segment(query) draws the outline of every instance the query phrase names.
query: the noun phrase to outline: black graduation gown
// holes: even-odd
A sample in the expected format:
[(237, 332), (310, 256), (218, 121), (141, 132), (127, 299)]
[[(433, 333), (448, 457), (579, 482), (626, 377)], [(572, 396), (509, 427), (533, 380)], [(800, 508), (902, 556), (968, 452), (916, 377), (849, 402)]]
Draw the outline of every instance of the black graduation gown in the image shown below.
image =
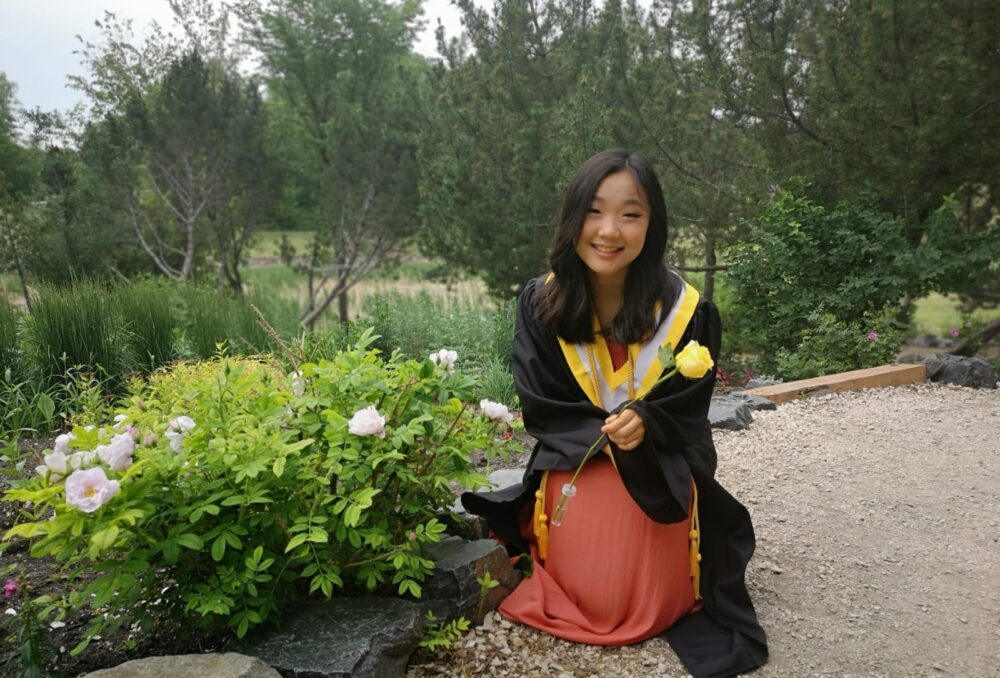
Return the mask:
[[(734, 675), (763, 665), (768, 655), (765, 633), (758, 622), (744, 580), (746, 566), (754, 550), (755, 540), (749, 512), (714, 479), (717, 459), (707, 416), (714, 384), (714, 372), (699, 380), (688, 380), (678, 374), (633, 406), (643, 419), (646, 433), (642, 445), (625, 453), (612, 444), (614, 460), (628, 492), (650, 518), (667, 524), (688, 518), (691, 476), (697, 485), (701, 531), (701, 593), (704, 607), (680, 620), (664, 634), (690, 673), (697, 678)], [(544, 469), (574, 470), (596, 439), (609, 413), (593, 405), (575, 380), (555, 336), (542, 326), (535, 313), (534, 291), (544, 283), (544, 277), (530, 281), (519, 297), (514, 342), (514, 375), (527, 431), (538, 441), (530, 457), (523, 482), (494, 492), (464, 493), (461, 500), (467, 511), (484, 517), (493, 531), (504, 540), (511, 555), (528, 552), (528, 545), (521, 536), (518, 520), (525, 503), (533, 500)], [(721, 341), (721, 322), (716, 307), (701, 300), (676, 349), (693, 339), (707, 347), (717, 363)]]

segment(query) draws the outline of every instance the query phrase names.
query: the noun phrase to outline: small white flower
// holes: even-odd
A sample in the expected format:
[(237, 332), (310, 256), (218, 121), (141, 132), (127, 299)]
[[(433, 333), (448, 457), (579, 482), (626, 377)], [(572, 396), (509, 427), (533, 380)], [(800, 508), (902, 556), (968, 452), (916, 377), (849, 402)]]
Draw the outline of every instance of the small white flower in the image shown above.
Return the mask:
[(127, 422), (129, 416), (125, 414), (117, 414), (113, 419), (113, 424), (114, 428), (120, 428), (123, 423)]
[(15, 616), (17, 615), (17, 611), (13, 608), (7, 608), (5, 611), (5, 615), (11, 616)]
[(358, 436), (377, 436), (380, 438), (385, 438), (385, 418), (378, 413), (377, 409), (373, 406), (369, 406), (361, 410), (355, 412), (348, 425), (348, 429), (350, 433)]
[(458, 358), (458, 355), (456, 351), (445, 349), (441, 349), (429, 355), (430, 361), (448, 371), (452, 370)]
[(66, 479), (65, 486), (67, 504), (86, 513), (92, 513), (109, 501), (120, 491), (119, 481), (109, 480), (101, 466), (88, 469), (75, 471)]
[(74, 434), (72, 432), (58, 435), (55, 440), (54, 449), (55, 452), (64, 454), (64, 455), (69, 453), (69, 442), (75, 438)]
[(295, 371), (289, 375), (292, 385), (292, 393), (296, 396), (302, 396), (304, 393), (306, 384), (301, 371)]
[(509, 423), (513, 420), (513, 416), (505, 405), (484, 399), (480, 401), (480, 406), (484, 414), (495, 422)]

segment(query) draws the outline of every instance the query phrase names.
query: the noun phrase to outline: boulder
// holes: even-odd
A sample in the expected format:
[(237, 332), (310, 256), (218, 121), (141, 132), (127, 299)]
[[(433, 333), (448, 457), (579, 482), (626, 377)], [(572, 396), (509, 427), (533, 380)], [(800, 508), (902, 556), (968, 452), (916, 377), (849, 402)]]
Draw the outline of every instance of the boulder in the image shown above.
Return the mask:
[(280, 674), (259, 658), (233, 653), (213, 653), (170, 656), (149, 657), (126, 662), (118, 666), (85, 674), (84, 678), (162, 678), (166, 676), (173, 678), (280, 678)]
[(924, 363), (927, 378), (931, 381), (975, 388), (997, 388), (998, 382), (997, 373), (991, 365), (980, 358), (959, 356), (946, 353), (939, 353), (933, 356), (917, 357), (906, 356), (903, 362)]
[(730, 394), (731, 395), (740, 398), (750, 407), (751, 411), (766, 410), (774, 410), (778, 407), (775, 402), (765, 397), (753, 394), (749, 394), (742, 391), (736, 391)]
[(263, 631), (245, 640), (240, 650), (261, 659), (276, 669), (286, 678), (387, 678), (404, 676), (410, 656), (423, 635), (423, 611), (419, 604), (396, 598), (364, 597), (309, 601), (300, 605), (298, 610), (287, 617), (282, 627)]
[(709, 421), (712, 428), (737, 431), (747, 429), (752, 420), (752, 409), (747, 399), (741, 396), (731, 395), (717, 395), (712, 397), (709, 412)]
[[(479, 623), (487, 611), (495, 609), (518, 584), (523, 576), (512, 568), (506, 549), (490, 538), (468, 541), (455, 538), (448, 538), (427, 548), (427, 556), (435, 560), (435, 568), (432, 574), (422, 585), (421, 603), (426, 606), (440, 619), (462, 616)], [(477, 580), (487, 574), (500, 585), (485, 591)]]

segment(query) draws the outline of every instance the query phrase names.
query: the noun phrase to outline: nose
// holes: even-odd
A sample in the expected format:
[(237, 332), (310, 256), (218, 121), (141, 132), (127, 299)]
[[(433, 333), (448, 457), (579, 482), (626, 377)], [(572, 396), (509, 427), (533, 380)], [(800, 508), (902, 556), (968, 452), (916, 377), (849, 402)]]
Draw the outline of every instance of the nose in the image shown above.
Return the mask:
[(618, 221), (613, 214), (604, 214), (600, 216), (597, 233), (603, 238), (617, 239), (620, 233)]

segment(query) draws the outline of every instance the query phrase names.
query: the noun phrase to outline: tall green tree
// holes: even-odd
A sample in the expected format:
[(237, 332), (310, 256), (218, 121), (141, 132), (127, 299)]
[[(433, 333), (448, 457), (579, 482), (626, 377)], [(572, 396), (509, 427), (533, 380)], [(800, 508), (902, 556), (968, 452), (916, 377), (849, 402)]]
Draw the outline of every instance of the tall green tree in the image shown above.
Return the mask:
[[(918, 251), (949, 230), (929, 227), (929, 221), (950, 194), (996, 206), (1000, 171), (1000, 71), (995, 67), (1000, 53), (1000, 6), (987, 0), (967, 0), (958, 2), (878, 0), (829, 2), (824, 0), (723, 1), (695, 0), (689, 18), (699, 29), (700, 47), (725, 98), (727, 108), (767, 153), (773, 179), (779, 182), (794, 174), (810, 178), (828, 204), (850, 199), (861, 190), (873, 191), (880, 207), (902, 218), (910, 247)], [(944, 274), (935, 285), (943, 291), (969, 292), (988, 283)], [(946, 238), (936, 250), (974, 269), (973, 249), (949, 250), (960, 238)], [(987, 220), (978, 222), (980, 241), (993, 248), (999, 235)], [(978, 223), (969, 214), (954, 221), (950, 229), (972, 228)], [(998, 275), (987, 267), (984, 276)], [(942, 272), (954, 266), (944, 261)]]
[(4, 267), (12, 265), (18, 275), (27, 308), (31, 307), (25, 268), (20, 251), (23, 247), (24, 231), (23, 219), (26, 206), (37, 181), (37, 169), (36, 156), (19, 142), (16, 124), (16, 90), (14, 84), (0, 71), (0, 223), (2, 227), (6, 253), (0, 259)]
[(335, 299), (339, 301), (340, 319), (347, 320), (347, 292), (377, 265), (391, 257), (417, 226), (417, 185), (416, 136), (420, 123), (414, 94), (422, 78), (423, 62), (409, 54), (420, 9), (416, 0), (395, 4), (380, 0), (277, 0), (265, 4), (255, 1), (243, 3), (240, 12), (247, 41), (259, 54), (270, 92), (290, 124), (284, 131), (286, 157), (300, 177), (311, 176), (316, 185), (311, 221), (317, 228), (305, 267), (308, 277), (308, 304), (301, 320), (311, 327)]
[(240, 291), (239, 262), (255, 223), (276, 195), (277, 184), (271, 174), (266, 139), (266, 112), (256, 84), (205, 60), (195, 50), (175, 58), (160, 81), (147, 95), (134, 91), (121, 110), (92, 125), (84, 135), (85, 154), (115, 190), (137, 240), (160, 273), (182, 282), (192, 278), (196, 265), (211, 256), (216, 257), (220, 283)]
[(564, 186), (579, 163), (597, 151), (617, 143), (607, 119), (608, 108), (597, 96), (600, 85), (589, 67), (597, 41), (594, 32), (596, 9), (591, 2), (521, 2), (498, 0), (487, 10), (468, 0), (456, 2), (463, 13), (464, 38), (447, 44), (439, 38), (440, 62), (433, 68), (427, 108), (429, 119), (422, 138), (421, 177), (423, 235), (420, 242), (426, 253), (441, 257), (451, 265), (482, 276), (494, 296), (511, 297), (527, 279), (545, 270), (545, 254), (550, 244)]

